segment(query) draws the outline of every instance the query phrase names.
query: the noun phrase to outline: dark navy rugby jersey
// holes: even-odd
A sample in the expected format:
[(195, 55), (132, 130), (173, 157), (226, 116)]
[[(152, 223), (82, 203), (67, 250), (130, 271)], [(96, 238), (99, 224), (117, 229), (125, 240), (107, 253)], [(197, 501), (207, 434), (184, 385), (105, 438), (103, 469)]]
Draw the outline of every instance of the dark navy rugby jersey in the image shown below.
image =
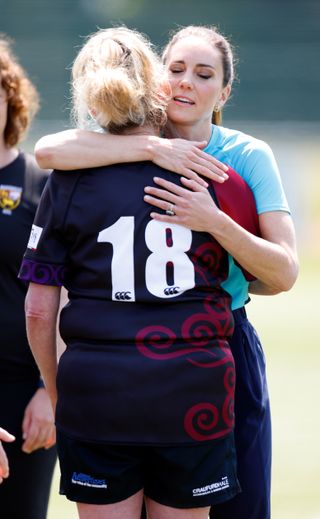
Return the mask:
[[(228, 274), (228, 255), (209, 234), (192, 231), (177, 225), (158, 222), (150, 218), (151, 207), (143, 201), (144, 187), (151, 184), (153, 176), (161, 176), (176, 183), (181, 182), (177, 176), (149, 162), (132, 163), (67, 173), (53, 172), (40, 203), (19, 277), (38, 283), (66, 286), (71, 300), (61, 313), (60, 332), (68, 347), (59, 362), (58, 380), (57, 426), (71, 436), (91, 440), (111, 442), (171, 444), (196, 442), (215, 439), (230, 433), (233, 427), (234, 367), (228, 341), (234, 329), (229, 296), (220, 286)], [(250, 195), (239, 190), (246, 208)]]
[(34, 157), (29, 154), (19, 152), (18, 156), (10, 163), (0, 169), (0, 240), (1, 246), (0, 269), (0, 327), (1, 331), (0, 344), (0, 381), (6, 381), (17, 382), (37, 380), (39, 376), (39, 371), (31, 352), (27, 339), (24, 306), (27, 285), (17, 278), (23, 254), (27, 244), (30, 231), (40, 197), (49, 173), (39, 168)]

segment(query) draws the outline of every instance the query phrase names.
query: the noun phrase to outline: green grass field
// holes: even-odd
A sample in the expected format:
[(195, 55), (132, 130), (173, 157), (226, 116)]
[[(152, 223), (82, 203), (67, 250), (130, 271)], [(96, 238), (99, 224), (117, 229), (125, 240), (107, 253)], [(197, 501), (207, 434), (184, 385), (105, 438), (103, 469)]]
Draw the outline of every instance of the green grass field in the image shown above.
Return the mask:
[(318, 303), (319, 296), (320, 262), (316, 261), (306, 261), (302, 263), (299, 278), (294, 288), (288, 293), (271, 298), (255, 298), (249, 309), (249, 315), (259, 331), (262, 338), (267, 359), (269, 387), (272, 408), (273, 430), (273, 486), (272, 499), (273, 519), (320, 519), (320, 447), (318, 439), (318, 433), (320, 426), (320, 415), (318, 409), (318, 402), (320, 394), (320, 379), (319, 375), (320, 355), (320, 334), (318, 323), (320, 317)]
[[(274, 297), (255, 297), (248, 309), (249, 316), (254, 323), (262, 339), (267, 360), (269, 386), (272, 409), (273, 425), (273, 470), (272, 519), (320, 519), (320, 443), (318, 437), (320, 426), (319, 400), (320, 394), (320, 378), (319, 374), (320, 356), (320, 334), (319, 330), (320, 316), (318, 306), (320, 281), (320, 263), (319, 259), (302, 263), (299, 279), (291, 292)], [(77, 519), (76, 506), (58, 495), (58, 472), (52, 488), (48, 519)]]

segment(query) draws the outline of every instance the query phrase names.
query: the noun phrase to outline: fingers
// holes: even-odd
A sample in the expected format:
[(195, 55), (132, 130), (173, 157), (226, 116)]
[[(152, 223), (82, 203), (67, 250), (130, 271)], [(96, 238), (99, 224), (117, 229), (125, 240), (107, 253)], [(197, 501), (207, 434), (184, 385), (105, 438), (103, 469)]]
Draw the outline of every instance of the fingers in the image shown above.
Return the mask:
[[(188, 168), (184, 168), (183, 170), (182, 168), (180, 173), (184, 176), (195, 181), (201, 185), (206, 188), (208, 187), (208, 183), (203, 179), (194, 171), (193, 170)], [(224, 180), (225, 179), (220, 180), (223, 182)], [(207, 176), (209, 175), (205, 175), (203, 176)]]
[(184, 183), (188, 188), (188, 190), (174, 183), (159, 177), (154, 177), (153, 179), (156, 184), (160, 186), (164, 189), (174, 194), (187, 198), (190, 194), (190, 190), (194, 191), (203, 192), (208, 190), (203, 186), (202, 186), (197, 182), (192, 179), (186, 179), (185, 177), (181, 177), (181, 182), (184, 178)]
[(186, 197), (187, 192), (191, 198), (192, 194), (191, 191), (196, 192), (203, 192), (208, 193), (208, 191), (205, 187), (205, 189), (200, 189), (198, 183), (190, 179), (183, 177), (181, 177), (180, 180), (188, 189), (187, 190), (183, 188), (183, 193)]
[(26, 453), (30, 453), (40, 448), (48, 448), (52, 446), (55, 442), (55, 437), (54, 426), (50, 423), (39, 426), (39, 424), (34, 423), (30, 428), (24, 442), (22, 446), (22, 451)]
[(157, 197), (171, 203), (176, 204), (178, 195), (176, 195), (169, 191), (150, 186), (146, 186), (144, 190), (146, 194), (144, 198), (148, 203), (147, 197), (150, 196)]
[(144, 198), (145, 202), (164, 211), (170, 210), (173, 205), (174, 212), (178, 215), (179, 210), (177, 205), (177, 201), (176, 204), (172, 198), (171, 203), (167, 203), (170, 201), (169, 200), (168, 198), (163, 200), (162, 199), (151, 197), (153, 196), (146, 195)]
[(194, 180), (188, 179), (184, 177), (180, 178), (188, 189), (166, 180), (158, 177), (154, 177), (155, 183), (163, 188), (163, 189), (151, 186), (146, 186), (144, 190), (146, 194), (144, 197), (144, 201), (156, 207), (165, 211), (169, 209), (169, 204), (174, 204), (176, 213), (179, 214), (180, 208), (187, 208), (192, 200), (192, 192), (207, 192), (207, 189)]
[(52, 433), (48, 436), (47, 440), (44, 445), (44, 448), (47, 449), (51, 448), (56, 442), (56, 428), (57, 427), (53, 426), (51, 432)]
[[(212, 166), (204, 164), (197, 164), (196, 170), (199, 175), (202, 175), (214, 181), (219, 183), (223, 183), (229, 178), (227, 174), (218, 168), (212, 169)], [(192, 178), (194, 177), (189, 176), (188, 177), (188, 178)]]
[(3, 479), (8, 477), (9, 475), (9, 465), (6, 453), (1, 444), (1, 441), (11, 442), (15, 440), (15, 437), (4, 429), (0, 427), (0, 479), (0, 483), (2, 483)]
[[(182, 224), (182, 219), (177, 214), (174, 216), (170, 216), (165, 214), (161, 214), (156, 212), (151, 212), (150, 215), (151, 218), (158, 221), (168, 223), (171, 225), (174, 224)], [(176, 207), (175, 210), (176, 212)]]
[(199, 149), (197, 151), (196, 149), (196, 154), (202, 159), (203, 159), (205, 164), (214, 168), (216, 168), (218, 174), (220, 170), (220, 172), (227, 173), (228, 169), (229, 169), (227, 165), (223, 163), (210, 154), (202, 151), (203, 150)]
[(3, 480), (3, 478), (7, 478), (9, 475), (9, 466), (7, 457), (5, 452), (1, 444), (0, 445), (0, 484)]
[(190, 161), (190, 165), (188, 161), (187, 165), (198, 174), (205, 176), (213, 180), (221, 183), (228, 179), (228, 166), (224, 164), (211, 155), (203, 151), (199, 148), (194, 150), (194, 154), (190, 152), (187, 156), (187, 160)]
[(2, 441), (11, 442), (15, 440), (15, 437), (7, 431), (5, 429), (1, 428), (0, 429), (0, 440)]
[(196, 181), (204, 187), (208, 187), (205, 177), (217, 182), (222, 183), (228, 178), (228, 166), (219, 161), (203, 150), (208, 143), (205, 141), (189, 141), (177, 138), (178, 139), (161, 139), (153, 149), (153, 162), (166, 169)]
[(56, 442), (56, 436), (55, 431), (46, 442), (45, 441), (44, 448), (47, 450), (53, 446)]

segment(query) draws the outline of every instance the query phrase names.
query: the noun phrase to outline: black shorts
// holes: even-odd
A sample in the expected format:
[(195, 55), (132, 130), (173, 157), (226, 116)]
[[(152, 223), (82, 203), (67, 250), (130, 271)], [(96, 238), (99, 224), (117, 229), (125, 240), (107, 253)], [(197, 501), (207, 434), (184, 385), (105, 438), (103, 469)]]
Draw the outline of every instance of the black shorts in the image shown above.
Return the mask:
[(236, 474), (236, 460), (233, 433), (225, 438), (204, 444), (188, 446), (143, 446), (111, 445), (87, 442), (73, 439), (58, 431), (57, 444), (61, 471), (60, 494), (64, 494), (70, 501), (92, 504), (107, 504), (119, 502), (144, 489), (144, 494), (158, 503), (176, 508), (190, 508), (210, 506), (230, 499), (239, 492), (239, 485)]

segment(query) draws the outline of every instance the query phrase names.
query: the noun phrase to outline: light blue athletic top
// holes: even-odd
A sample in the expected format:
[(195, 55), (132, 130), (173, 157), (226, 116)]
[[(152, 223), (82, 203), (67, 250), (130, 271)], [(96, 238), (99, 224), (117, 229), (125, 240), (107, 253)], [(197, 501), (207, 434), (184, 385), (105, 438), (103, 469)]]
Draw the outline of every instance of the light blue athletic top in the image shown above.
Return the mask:
[[(271, 149), (264, 141), (259, 140), (239, 131), (225, 128), (220, 126), (212, 125), (212, 133), (210, 141), (204, 151), (210, 154), (225, 164), (231, 167), (247, 182), (254, 194), (258, 214), (271, 211), (284, 211), (290, 213), (288, 203), (283, 188), (278, 167)], [(240, 268), (235, 265), (233, 258), (229, 254), (229, 277), (221, 286), (232, 296), (232, 310), (242, 307), (249, 300), (248, 289), (249, 284), (244, 277)]]

